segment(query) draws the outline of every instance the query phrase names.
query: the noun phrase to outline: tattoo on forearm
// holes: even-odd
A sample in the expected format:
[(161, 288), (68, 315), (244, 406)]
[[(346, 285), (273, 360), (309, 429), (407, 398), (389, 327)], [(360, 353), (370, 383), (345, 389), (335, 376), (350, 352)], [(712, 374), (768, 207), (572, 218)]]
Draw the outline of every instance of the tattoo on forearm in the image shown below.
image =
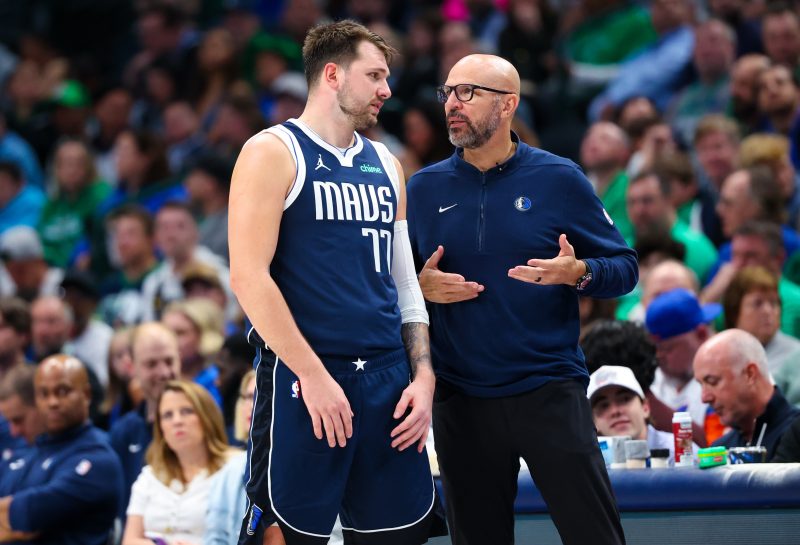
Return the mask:
[(412, 375), (416, 375), (417, 368), (423, 367), (432, 368), (431, 360), (428, 329), (427, 324), (413, 322), (404, 324), (401, 326), (401, 336), (409, 359)]

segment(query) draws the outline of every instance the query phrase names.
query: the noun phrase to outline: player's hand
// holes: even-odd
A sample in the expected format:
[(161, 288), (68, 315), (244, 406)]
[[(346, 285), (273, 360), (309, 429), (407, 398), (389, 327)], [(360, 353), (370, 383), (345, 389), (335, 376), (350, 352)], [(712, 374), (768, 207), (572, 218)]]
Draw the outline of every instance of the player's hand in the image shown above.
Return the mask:
[(516, 266), (508, 271), (508, 276), (521, 281), (541, 285), (553, 285), (566, 284), (574, 286), (579, 278), (584, 274), (585, 265), (576, 259), (574, 249), (567, 239), (566, 234), (561, 234), (559, 238), (560, 250), (558, 256), (552, 259), (532, 259), (527, 261), (527, 265)]
[(440, 245), (426, 262), (419, 276), (419, 283), (424, 297), (427, 301), (435, 303), (454, 303), (476, 298), (483, 291), (484, 286), (475, 282), (467, 282), (464, 277), (458, 274), (446, 273), (439, 270), (438, 265), (440, 260), (444, 253), (444, 248)]
[(394, 412), (393, 417), (400, 420), (410, 407), (411, 410), (401, 423), (392, 430), (390, 434), (392, 441), (391, 446), (401, 451), (416, 443), (418, 452), (422, 452), (426, 443), (431, 421), (433, 396), (435, 387), (435, 378), (431, 370), (424, 372), (420, 371), (413, 381), (403, 392)]
[(328, 445), (332, 448), (338, 445), (344, 448), (347, 439), (352, 437), (352, 420), (353, 414), (347, 398), (339, 384), (334, 380), (328, 372), (323, 369), (318, 373), (302, 377), (300, 381), (302, 396), (311, 417), (315, 437), (319, 439), (327, 438)]

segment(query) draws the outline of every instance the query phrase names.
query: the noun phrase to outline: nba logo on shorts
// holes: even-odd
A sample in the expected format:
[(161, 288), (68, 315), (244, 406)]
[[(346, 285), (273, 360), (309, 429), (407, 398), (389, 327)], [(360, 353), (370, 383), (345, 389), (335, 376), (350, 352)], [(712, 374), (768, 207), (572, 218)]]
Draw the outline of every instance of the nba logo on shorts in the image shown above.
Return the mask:
[(300, 385), (299, 380), (294, 380), (291, 385), (291, 397), (296, 399), (300, 397)]

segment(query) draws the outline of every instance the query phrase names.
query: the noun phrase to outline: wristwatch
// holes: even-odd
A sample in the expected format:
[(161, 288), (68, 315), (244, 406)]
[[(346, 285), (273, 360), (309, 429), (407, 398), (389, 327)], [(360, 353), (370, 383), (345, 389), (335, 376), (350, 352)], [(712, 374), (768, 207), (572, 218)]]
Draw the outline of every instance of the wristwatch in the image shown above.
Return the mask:
[(581, 260), (585, 267), (585, 272), (577, 281), (575, 287), (577, 291), (583, 291), (591, 282), (593, 277), (591, 269), (586, 261)]

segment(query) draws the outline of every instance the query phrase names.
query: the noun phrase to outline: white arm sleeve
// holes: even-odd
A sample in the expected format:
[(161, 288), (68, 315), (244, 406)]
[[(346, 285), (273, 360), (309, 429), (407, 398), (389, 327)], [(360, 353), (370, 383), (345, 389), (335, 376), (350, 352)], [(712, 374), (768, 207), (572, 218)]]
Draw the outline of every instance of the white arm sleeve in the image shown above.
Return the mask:
[(393, 257), (391, 271), (398, 293), (398, 304), (403, 324), (413, 322), (429, 324), (429, 320), (423, 296), (420, 288), (415, 270), (409, 238), (407, 220), (403, 220), (394, 222)]

